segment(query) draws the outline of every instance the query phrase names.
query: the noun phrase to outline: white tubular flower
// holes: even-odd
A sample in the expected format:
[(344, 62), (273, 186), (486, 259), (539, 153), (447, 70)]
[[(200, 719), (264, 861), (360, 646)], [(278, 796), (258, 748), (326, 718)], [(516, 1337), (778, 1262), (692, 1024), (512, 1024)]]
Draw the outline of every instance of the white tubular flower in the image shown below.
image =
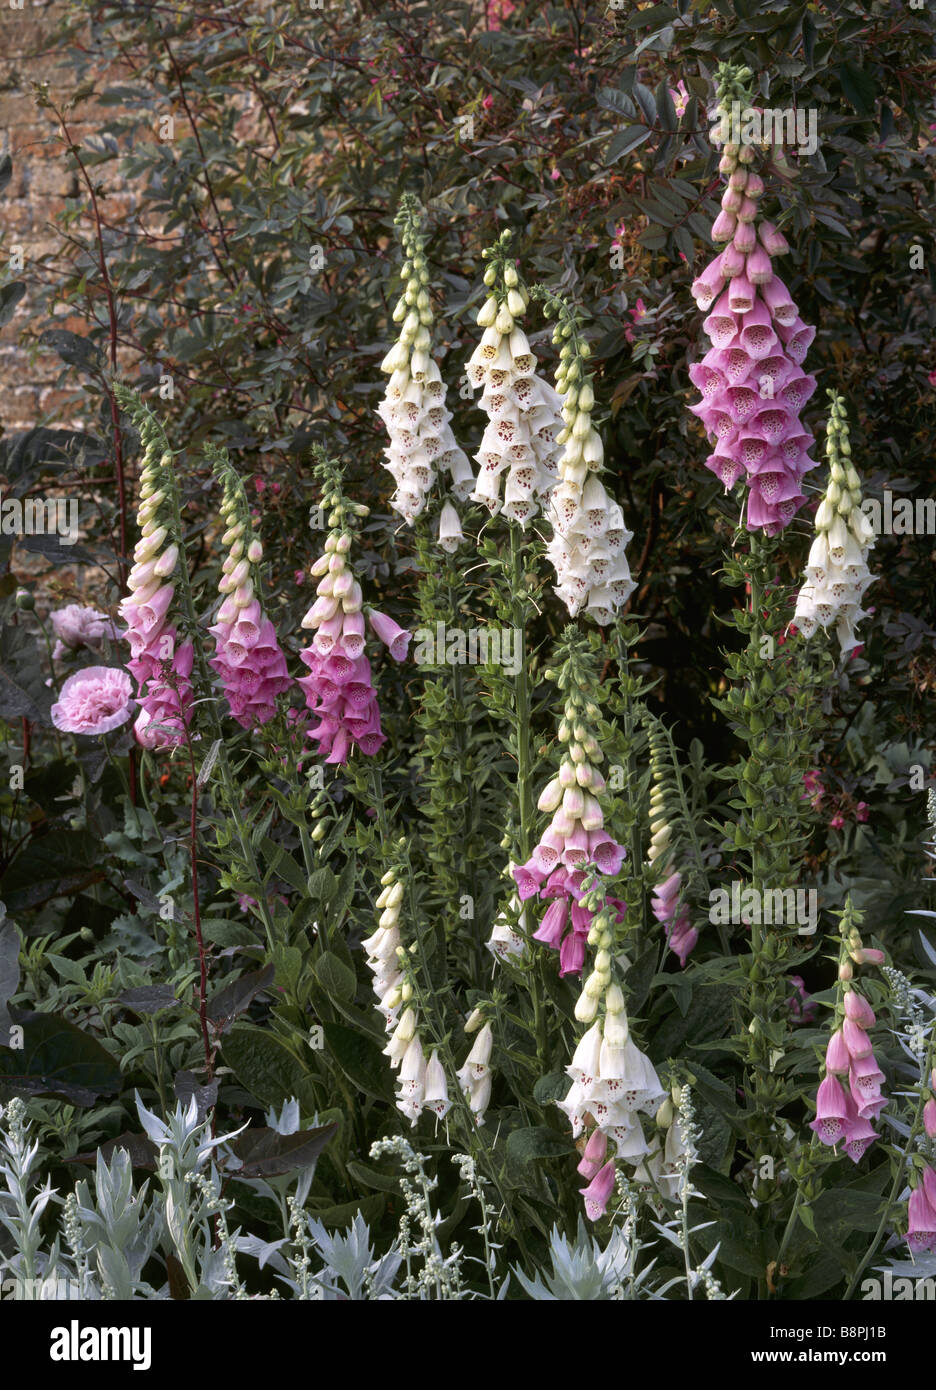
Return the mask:
[(536, 372), (536, 358), (523, 331), (517, 326), (514, 315), (526, 308), (527, 294), (518, 284), (508, 287), (507, 280), (518, 282), (515, 268), (508, 262), (502, 270), (491, 264), (484, 278), (491, 288), (498, 286), (498, 293), (486, 301), (476, 320), (485, 331), (466, 368), (470, 384), (482, 387), (480, 405), (490, 418), (475, 460), (479, 466), (478, 478), (471, 496), (493, 515), (501, 514), (525, 528), (538, 513), (556, 482), (558, 451), (556, 437), (563, 426), (559, 415), (562, 399)]
[(449, 486), (455, 498), (466, 500), (475, 481), (468, 459), (455, 440), (450, 426), (451, 414), (445, 407), (446, 389), (438, 366), (430, 354), (433, 317), (428, 291), (429, 273), (415, 200), (405, 195), (396, 219), (407, 258), (403, 268), (404, 290), (394, 314), (394, 321), (403, 323), (398, 341), (381, 363), (381, 370), (390, 376), (385, 395), (377, 411), (387, 428), (390, 443), (384, 452), (387, 467), (397, 487), (390, 504), (409, 525), (425, 510), (427, 498), (439, 475), (449, 474)]
[(437, 1056), (437, 1051), (433, 1051), (427, 1065), (426, 1072), (423, 1106), (434, 1113), (439, 1118), (444, 1118), (451, 1107), (444, 1070)]
[(861, 494), (860, 481), (851, 462), (847, 421), (842, 398), (831, 391), (832, 407), (827, 432), (826, 451), (830, 464), (830, 479), (826, 494), (816, 514), (816, 536), (810, 548), (803, 584), (797, 598), (793, 621), (808, 640), (820, 626), (825, 630), (834, 625), (843, 655), (861, 644), (854, 627), (866, 614), (861, 607), (863, 595), (873, 579), (867, 565), (867, 555), (875, 543), (873, 530), (860, 508)]
[(578, 1138), (590, 1122), (616, 1143), (616, 1157), (631, 1162), (644, 1158), (649, 1151), (639, 1119), (639, 1113), (654, 1114), (666, 1096), (650, 1060), (640, 1052), (630, 1038), (622, 993), (614, 982), (604, 990), (605, 1013), (604, 1022), (594, 1022), (579, 1041), (571, 1063), (566, 1069), (572, 1084), (565, 1098), (557, 1103), (570, 1120), (573, 1138)]
[(464, 1064), (457, 1073), (458, 1080), (468, 1100), (469, 1106), (479, 1123), (482, 1121), (490, 1100), (492, 1081), (491, 1069), (489, 1065), (493, 1043), (493, 1034), (491, 1025), (488, 1021), (479, 1032)]
[(423, 1108), (427, 1075), (427, 1064), (418, 1035), (414, 1035), (409, 1044), (400, 1064), (397, 1097), (397, 1107), (415, 1124)]
[(441, 511), (439, 523), (439, 546), (448, 553), (454, 553), (463, 541), (464, 537), (460, 517), (452, 502), (446, 501)]
[(600, 625), (609, 625), (635, 588), (624, 548), (633, 535), (625, 528), (620, 506), (609, 497), (598, 475), (603, 457), (601, 439), (590, 420), (595, 400), (591, 377), (586, 376), (587, 345), (580, 340), (574, 313), (558, 299), (553, 300), (560, 314), (553, 341), (563, 345), (555, 382), (564, 395), (562, 449), (557, 465), (558, 481), (546, 512), (554, 532), (545, 549), (557, 576), (555, 591), (573, 618), (583, 611)]

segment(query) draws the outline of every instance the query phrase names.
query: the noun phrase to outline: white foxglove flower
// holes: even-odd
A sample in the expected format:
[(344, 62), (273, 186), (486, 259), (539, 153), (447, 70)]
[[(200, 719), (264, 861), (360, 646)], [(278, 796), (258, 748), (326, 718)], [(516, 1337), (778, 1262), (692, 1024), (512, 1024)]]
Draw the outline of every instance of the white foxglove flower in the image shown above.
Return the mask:
[(452, 502), (446, 501), (441, 511), (439, 523), (439, 543), (442, 549), (449, 553), (454, 553), (462, 542), (464, 538), (460, 517)]
[(445, 407), (446, 389), (438, 366), (430, 355), (433, 317), (428, 289), (429, 275), (415, 201), (405, 195), (396, 220), (401, 229), (401, 240), (408, 258), (403, 267), (405, 288), (394, 312), (394, 321), (402, 324), (398, 341), (381, 363), (381, 370), (391, 377), (378, 411), (388, 431), (389, 445), (384, 451), (387, 467), (397, 486), (390, 505), (410, 524), (425, 510), (427, 498), (439, 475), (447, 474), (452, 495), (464, 501), (475, 483), (470, 463), (456, 442), (450, 426), (451, 414)]
[(843, 654), (860, 644), (855, 632), (856, 623), (867, 614), (860, 608), (864, 593), (873, 580), (867, 565), (867, 556), (874, 543), (873, 531), (861, 510), (860, 481), (851, 462), (847, 422), (842, 398), (831, 392), (832, 406), (827, 433), (826, 451), (830, 462), (830, 480), (826, 494), (816, 514), (816, 536), (810, 549), (804, 583), (797, 598), (793, 622), (808, 640), (820, 626), (825, 630), (834, 625)]
[(554, 342), (563, 344), (555, 383), (563, 395), (563, 428), (556, 441), (563, 447), (557, 465), (559, 482), (545, 512), (554, 532), (545, 549), (557, 576), (556, 593), (573, 617), (583, 611), (600, 625), (610, 624), (635, 587), (624, 549), (633, 536), (625, 527), (620, 507), (608, 495), (598, 475), (604, 455), (601, 440), (590, 419), (595, 400), (591, 379), (585, 376), (586, 347), (578, 346), (577, 326), (571, 313), (560, 303), (560, 323), (554, 335)]
[(439, 1118), (443, 1118), (448, 1112), (451, 1107), (444, 1070), (435, 1050), (427, 1063), (423, 1104), (426, 1109), (430, 1110)]
[[(536, 359), (522, 330), (516, 325), (516, 315), (524, 311), (527, 301), (526, 292), (518, 286), (515, 268), (508, 263), (504, 272), (503, 300), (491, 294), (476, 318), (484, 332), (465, 369), (470, 384), (483, 388), (480, 403), (489, 418), (476, 459), (480, 471), (471, 498), (485, 506), (492, 515), (501, 514), (525, 528), (540, 509), (556, 482), (557, 454), (556, 436), (562, 424), (558, 414), (562, 400), (548, 384), (536, 375)], [(486, 282), (493, 287), (497, 277), (493, 266), (486, 272)]]
[(590, 1121), (616, 1144), (616, 1157), (632, 1162), (644, 1157), (648, 1152), (638, 1113), (654, 1114), (665, 1095), (653, 1066), (630, 1039), (620, 989), (612, 983), (605, 991), (605, 1018), (603, 1024), (595, 1022), (581, 1038), (567, 1072), (573, 1083), (565, 1098), (557, 1103), (569, 1118), (574, 1139), (578, 1137)]
[(492, 1081), (492, 1076), (489, 1064), (493, 1045), (493, 1034), (491, 1025), (488, 1021), (479, 1032), (464, 1064), (457, 1073), (458, 1080), (468, 1100), (469, 1107), (480, 1123), (483, 1118), (490, 1100)]

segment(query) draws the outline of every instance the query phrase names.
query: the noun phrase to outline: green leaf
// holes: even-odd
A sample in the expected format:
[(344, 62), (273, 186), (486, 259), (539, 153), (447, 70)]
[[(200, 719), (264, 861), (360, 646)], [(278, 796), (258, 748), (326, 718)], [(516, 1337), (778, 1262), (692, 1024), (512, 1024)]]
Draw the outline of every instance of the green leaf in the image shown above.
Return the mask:
[(537, 1126), (512, 1131), (507, 1138), (506, 1150), (508, 1164), (517, 1171), (538, 1160), (569, 1156), (575, 1151), (569, 1139), (544, 1126)]
[(44, 346), (52, 348), (65, 364), (87, 371), (99, 370), (101, 363), (100, 354), (96, 346), (87, 339), (65, 329), (49, 329), (40, 335), (40, 343)]
[(245, 1024), (238, 1024), (229, 1033), (221, 1050), (225, 1064), (231, 1067), (241, 1084), (265, 1106), (280, 1106), (292, 1096), (299, 1096), (300, 1090), (310, 1074), (308, 1070), (279, 1038), (264, 1029)]
[(345, 1025), (328, 1021), (323, 1026), (326, 1051), (353, 1084), (366, 1094), (376, 1099), (390, 1101), (394, 1100), (394, 1086), (389, 1062), (375, 1042)]
[(261, 970), (247, 973), (220, 989), (207, 1004), (207, 1018), (222, 1032), (226, 1032), (237, 1016), (245, 1011), (256, 996), (274, 983), (275, 973), (272, 965), (268, 965)]
[(247, 1178), (283, 1176), (313, 1166), (321, 1152), (337, 1131), (338, 1124), (332, 1124), (287, 1135), (266, 1127), (252, 1128), (232, 1141), (229, 1147), (244, 1166), (237, 1171), (237, 1177)]
[(332, 952), (326, 951), (315, 963), (314, 971), (316, 978), (329, 997), (345, 1000), (352, 1000), (356, 992), (357, 983), (355, 973)]
[(271, 874), (278, 876), (284, 880), (299, 893), (306, 895), (309, 890), (309, 880), (304, 871), (284, 847), (278, 845), (266, 836), (261, 843), (261, 847), (268, 862)]
[(23, 1027), (23, 1049), (0, 1048), (0, 1090), (24, 1096), (37, 1095), (48, 1096), (82, 1107), (91, 1106), (100, 1095), (119, 1092), (122, 1081), (120, 1068), (108, 1051), (92, 1036), (60, 1016), (37, 1013), (20, 1016), (15, 1022)]
[(838, 72), (845, 97), (859, 115), (868, 115), (873, 112), (877, 89), (876, 81), (867, 71), (853, 63), (846, 61), (839, 65)]
[(0, 287), (0, 328), (9, 322), (12, 317), (17, 305), (25, 294), (26, 286), (24, 282), (12, 282)]
[(616, 133), (609, 143), (604, 162), (609, 165), (614, 163), (625, 154), (636, 148), (647, 140), (652, 133), (651, 129), (643, 125), (632, 125)]

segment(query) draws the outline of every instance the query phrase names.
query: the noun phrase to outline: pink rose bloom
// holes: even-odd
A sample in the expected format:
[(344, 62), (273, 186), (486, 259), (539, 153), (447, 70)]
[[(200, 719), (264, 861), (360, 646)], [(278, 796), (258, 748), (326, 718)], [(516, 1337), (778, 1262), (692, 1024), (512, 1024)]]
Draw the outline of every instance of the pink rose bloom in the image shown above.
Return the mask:
[(840, 814), (835, 814), (829, 821), (830, 828), (837, 829), (842, 829), (844, 825), (844, 817)]
[(116, 640), (122, 635), (109, 616), (94, 609), (75, 604), (71, 604), (50, 613), (50, 617), (57, 641), (53, 650), (53, 658), (59, 660), (70, 650), (77, 650), (83, 647), (100, 650), (104, 639)]
[(109, 732), (123, 724), (130, 718), (131, 680), (129, 674), (121, 668), (94, 666), (85, 668), (75, 673), (64, 682), (58, 701), (51, 708), (51, 719), (56, 728), (63, 732), (99, 735)]

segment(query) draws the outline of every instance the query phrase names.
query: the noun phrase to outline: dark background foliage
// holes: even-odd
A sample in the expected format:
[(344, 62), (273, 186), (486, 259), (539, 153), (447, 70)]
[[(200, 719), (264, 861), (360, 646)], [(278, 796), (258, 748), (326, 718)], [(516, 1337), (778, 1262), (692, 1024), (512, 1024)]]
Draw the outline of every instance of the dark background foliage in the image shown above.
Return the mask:
[[(365, 533), (368, 583), (390, 612), (403, 612), (413, 583), (413, 537), (391, 524), (378, 404), (399, 260), (392, 220), (401, 191), (416, 192), (428, 212), (439, 352), (458, 438), (471, 452), (483, 419), (458, 384), (475, 341), (482, 249), (509, 225), (526, 280), (561, 287), (582, 305), (589, 321), (610, 488), (625, 507), (644, 669), (656, 682), (651, 698), (686, 750), (698, 738), (710, 759), (728, 762), (737, 750), (710, 698), (724, 689), (722, 648), (734, 640), (718, 616), (744, 598), (718, 575), (739, 509), (702, 465), (708, 447), (692, 414), (687, 365), (705, 350), (689, 284), (708, 257), (719, 182), (705, 118), (719, 61), (747, 62), (763, 105), (818, 110), (820, 147), (769, 178), (765, 202), (792, 244), (782, 271), (804, 319), (819, 329), (805, 365), (820, 378), (807, 418), (820, 437), (826, 387), (844, 392), (866, 495), (936, 493), (932, 440), (936, 419), (933, 14), (889, 3), (794, 4), (757, 0), (662, 5), (397, 3), (325, 3), (284, 3), (271, 10), (127, 3), (77, 5), (63, 35), (81, 86), (63, 108), (54, 89), (36, 94), (62, 122), (62, 157), (75, 166), (77, 192), (60, 215), (61, 248), (23, 273), (41, 304), (24, 341), (59, 356), (81, 428), (0, 438), (0, 471), (21, 494), (49, 479), (77, 485), (88, 526), (89, 594), (113, 607), (131, 546), (135, 439), (118, 428), (109, 383), (113, 368), (148, 392), (181, 459), (195, 578), (213, 584), (219, 558), (212, 545), (214, 500), (198, 449), (206, 438), (227, 446), (251, 484), (272, 564), (269, 607), (282, 634), (296, 633), (308, 598), (295, 576), (309, 564), (310, 442), (322, 441), (345, 465), (347, 490), (375, 508)], [(923, 794), (908, 787), (908, 768), (932, 760), (934, 574), (931, 537), (881, 538), (863, 650), (842, 668), (828, 699), (821, 763), (831, 797), (817, 821), (810, 862), (833, 904), (851, 887), (857, 904), (893, 916), (918, 903)], [(70, 769), (29, 774), (35, 833), (6, 866), (2, 893), (24, 927), (48, 927), (42, 878), (79, 896), (101, 873), (94, 826), (125, 866), (155, 862), (155, 843), (128, 838), (106, 810), (116, 788), (112, 767), (88, 765), (92, 828), (68, 829)], [(32, 738), (48, 723), (46, 691), (12, 609), (17, 555), (5, 546), (2, 716)], [(778, 583), (795, 584), (808, 547), (811, 507), (785, 533)], [(112, 933), (115, 913), (76, 895), (64, 927)], [(381, 691), (405, 764), (408, 693), (402, 681)], [(139, 188), (137, 211), (111, 219), (107, 191), (116, 172)], [(80, 145), (69, 134), (89, 100), (114, 109)], [(529, 328), (545, 366), (552, 363), (549, 332), (532, 309)], [(681, 78), (691, 99), (677, 118), (672, 91)], [(563, 617), (554, 604), (542, 630), (555, 635)], [(868, 824), (855, 822), (857, 802), (870, 803)], [(160, 400), (157, 386), (168, 374), (175, 394)], [(829, 830), (831, 810), (842, 809), (845, 828)]]

